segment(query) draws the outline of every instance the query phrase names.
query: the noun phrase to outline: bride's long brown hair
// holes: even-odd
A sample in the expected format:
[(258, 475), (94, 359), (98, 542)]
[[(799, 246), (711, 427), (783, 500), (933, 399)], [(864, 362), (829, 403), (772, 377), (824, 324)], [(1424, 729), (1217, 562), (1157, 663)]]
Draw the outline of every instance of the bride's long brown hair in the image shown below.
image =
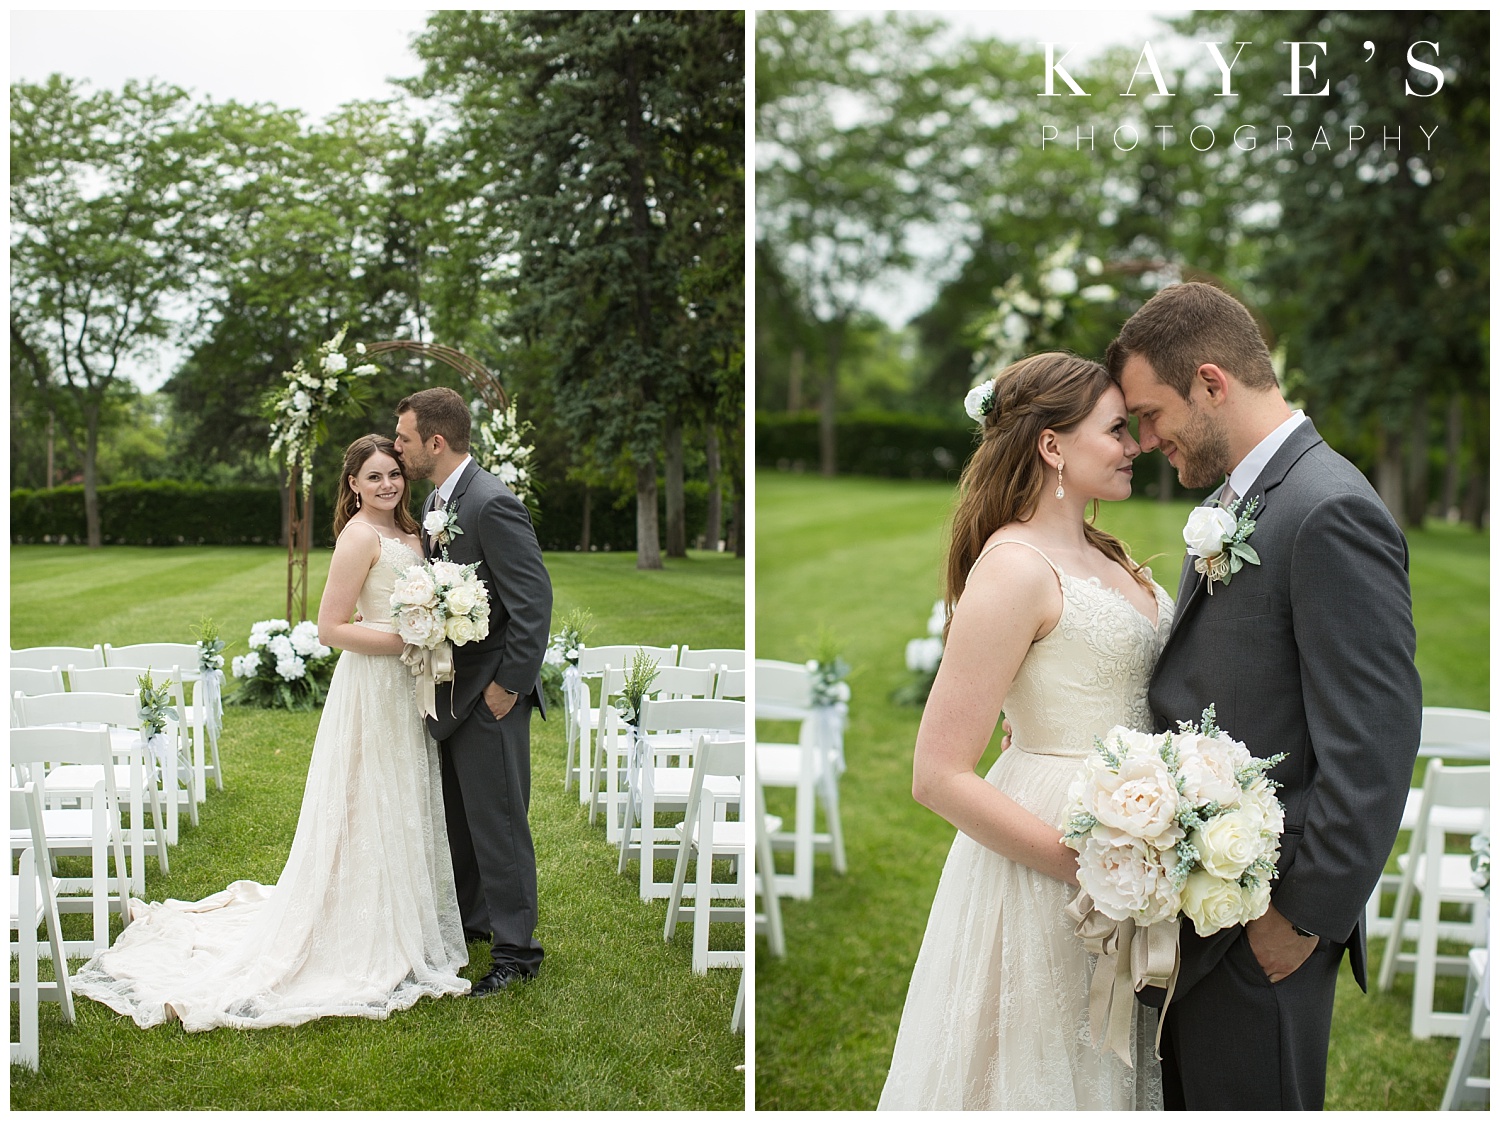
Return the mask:
[[(1045, 352), (1022, 359), (1003, 370), (994, 380), (994, 403), (981, 425), (980, 444), (962, 471), (948, 557), (945, 603), (949, 623), (972, 567), (990, 536), (1003, 525), (1032, 518), (1049, 480), (1049, 470), (1039, 451), (1040, 434), (1048, 428), (1060, 433), (1070, 432), (1089, 416), (1103, 393), (1116, 384), (1101, 364), (1069, 353)], [(1120, 540), (1093, 525), (1091, 519), (1083, 525), (1087, 542), (1126, 569), (1138, 583), (1150, 590), (1150, 583)], [(1097, 517), (1097, 498), (1092, 515)]]
[[(401, 465), (393, 440), (381, 434), (370, 434), (354, 440), (346, 450), (339, 479), (333, 523), (335, 539), (359, 508), (356, 495), (349, 483), (350, 477), (358, 475), (365, 462), (375, 454), (384, 453)], [(409, 512), (410, 482), (407, 478), (401, 501), (395, 509), (395, 523), (403, 533), (414, 535), (418, 533), (419, 527), (415, 517)], [(402, 475), (406, 479), (403, 466)]]

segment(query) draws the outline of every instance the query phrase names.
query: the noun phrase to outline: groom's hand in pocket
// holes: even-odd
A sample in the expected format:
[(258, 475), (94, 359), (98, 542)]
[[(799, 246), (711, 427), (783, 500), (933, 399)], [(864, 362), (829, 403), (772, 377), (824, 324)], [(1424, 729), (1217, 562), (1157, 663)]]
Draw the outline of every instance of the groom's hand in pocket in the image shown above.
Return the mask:
[(491, 682), (486, 687), (482, 698), (496, 720), (503, 719), (511, 711), (518, 699), (518, 694), (511, 692), (495, 682)]
[(1011, 747), (1013, 730), (1008, 718), (1002, 718), (1001, 726), (1003, 733), (1003, 737), (1000, 746), (1000, 750), (1002, 753)]
[(1320, 943), (1320, 939), (1299, 934), (1290, 922), (1272, 904), (1261, 918), (1250, 921), (1245, 928), (1252, 953), (1272, 984), (1282, 981), (1303, 965)]

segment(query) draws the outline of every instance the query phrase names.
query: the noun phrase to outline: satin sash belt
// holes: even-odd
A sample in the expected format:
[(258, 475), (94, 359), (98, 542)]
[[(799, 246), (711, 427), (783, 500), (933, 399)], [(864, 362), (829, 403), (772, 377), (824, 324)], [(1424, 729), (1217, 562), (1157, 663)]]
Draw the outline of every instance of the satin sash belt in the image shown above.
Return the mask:
[(1167, 994), (1159, 1016), (1154, 1052), (1159, 1060), (1162, 1024), (1174, 990), (1179, 968), (1179, 922), (1177, 918), (1138, 928), (1133, 919), (1115, 920), (1098, 911), (1088, 893), (1082, 889), (1065, 910), (1067, 915), (1077, 923), (1076, 931), (1089, 953), (1099, 955), (1090, 987), (1090, 1029), (1095, 1047), (1111, 1050), (1133, 1069), (1130, 1041), (1131, 1014), (1135, 1003), (1135, 993), (1148, 986), (1165, 987)]
[(404, 645), (401, 655), (401, 661), (408, 666), (416, 680), (418, 707), (425, 716), (435, 718), (437, 714), (435, 695), (435, 689), (438, 684), (454, 681), (454, 666), (452, 645), (445, 640), (435, 648), (428, 648), (409, 643)]

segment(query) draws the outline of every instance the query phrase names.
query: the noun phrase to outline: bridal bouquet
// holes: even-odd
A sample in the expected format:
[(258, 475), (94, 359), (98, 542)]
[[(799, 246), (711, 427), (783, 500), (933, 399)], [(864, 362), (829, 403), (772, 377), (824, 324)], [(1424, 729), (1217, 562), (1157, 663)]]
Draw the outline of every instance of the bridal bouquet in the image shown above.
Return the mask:
[[(1106, 1017), (1111, 1021), (1107, 1042), (1129, 1062), (1124, 1039), (1115, 1029), (1116, 1016), (1109, 1016), (1110, 990), (1162, 985), (1170, 992), (1176, 975), (1178, 917), (1185, 914), (1200, 936), (1261, 917), (1268, 907), (1283, 825), (1283, 810), (1266, 772), (1286, 757), (1282, 754), (1259, 760), (1217, 726), (1213, 705), (1203, 711), (1201, 727), (1182, 721), (1176, 733), (1150, 734), (1119, 727), (1110, 729), (1069, 789), (1069, 814), (1062, 842), (1079, 853), (1079, 894), (1068, 910), (1090, 950), (1102, 956), (1097, 969), (1116, 972), (1108, 988), (1096, 982), (1090, 1001), (1095, 1040)], [(1144, 927), (1145, 942), (1132, 946), (1134, 932)], [(1116, 991), (1115, 1002), (1133, 1000), (1130, 991)], [(1127, 960), (1133, 977), (1121, 976), (1118, 966)]]
[(483, 640), (489, 633), (490, 606), (487, 589), (475, 574), (477, 564), (461, 565), (445, 560), (421, 561), (404, 569), (389, 600), (400, 634), (406, 645), (400, 657), (418, 679), (419, 705), (428, 716), (436, 715), (435, 685), (453, 680), (452, 646)]

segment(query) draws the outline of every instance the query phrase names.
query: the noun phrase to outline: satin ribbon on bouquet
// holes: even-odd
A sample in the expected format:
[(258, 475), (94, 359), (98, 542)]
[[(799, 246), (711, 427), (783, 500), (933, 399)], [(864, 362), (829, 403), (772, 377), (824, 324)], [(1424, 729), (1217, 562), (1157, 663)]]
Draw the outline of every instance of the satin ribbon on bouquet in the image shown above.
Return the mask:
[(411, 643), (405, 643), (400, 656), (403, 663), (408, 666), (416, 680), (418, 708), (426, 716), (435, 718), (437, 714), (435, 694), (436, 685), (453, 681), (455, 674), (452, 645), (446, 640), (433, 649)]
[(1077, 925), (1075, 930), (1089, 952), (1098, 956), (1089, 993), (1091, 1036), (1096, 1047), (1110, 1049), (1133, 1069), (1130, 1042), (1130, 1027), (1136, 992), (1148, 986), (1166, 988), (1166, 998), (1160, 1011), (1154, 1050), (1159, 1059), (1162, 1024), (1174, 991), (1179, 969), (1179, 922), (1176, 918), (1139, 928), (1132, 919), (1114, 920), (1096, 909), (1091, 896), (1081, 889), (1064, 911)]

